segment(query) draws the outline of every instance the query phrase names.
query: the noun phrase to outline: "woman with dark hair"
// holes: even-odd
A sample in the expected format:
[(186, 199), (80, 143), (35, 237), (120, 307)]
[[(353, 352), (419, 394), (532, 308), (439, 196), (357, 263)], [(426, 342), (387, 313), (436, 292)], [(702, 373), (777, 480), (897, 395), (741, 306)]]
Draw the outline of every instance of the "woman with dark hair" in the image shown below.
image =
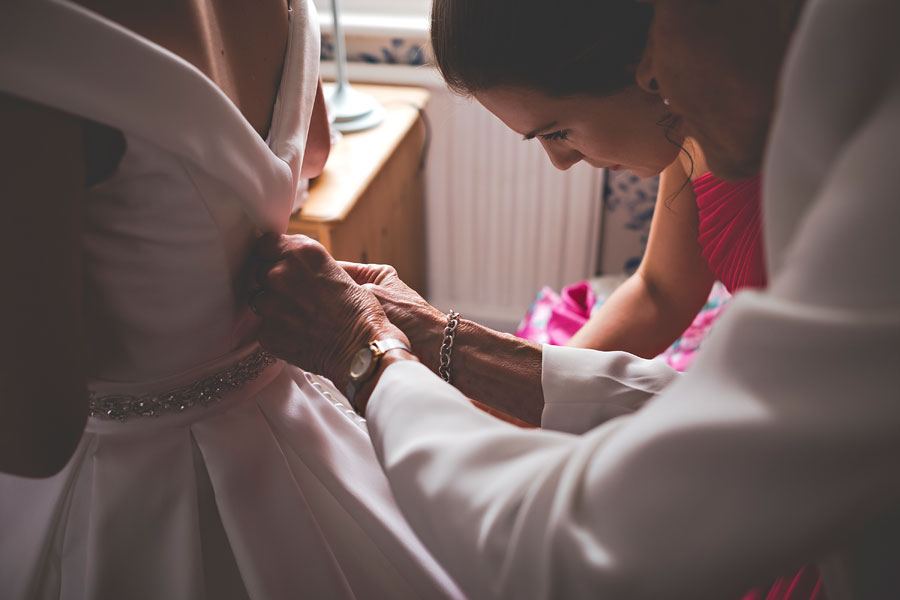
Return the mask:
[[(722, 182), (707, 171), (700, 147), (681, 133), (681, 124), (672, 116), (664, 99), (638, 88), (633, 73), (644, 47), (651, 11), (649, 5), (626, 1), (568, 2), (552, 11), (529, 9), (511, 0), (434, 0), (431, 33), (436, 63), (452, 90), (473, 97), (526, 139), (538, 138), (554, 165), (563, 170), (582, 160), (598, 168), (627, 169), (642, 177), (662, 174), (646, 255), (634, 276), (627, 280), (574, 336), (569, 345), (605, 350), (624, 350), (643, 357), (654, 357), (667, 348), (684, 332), (705, 303), (717, 278), (731, 293), (743, 287), (763, 287), (765, 279), (759, 220), (759, 180)], [(685, 361), (672, 366), (685, 368)]]

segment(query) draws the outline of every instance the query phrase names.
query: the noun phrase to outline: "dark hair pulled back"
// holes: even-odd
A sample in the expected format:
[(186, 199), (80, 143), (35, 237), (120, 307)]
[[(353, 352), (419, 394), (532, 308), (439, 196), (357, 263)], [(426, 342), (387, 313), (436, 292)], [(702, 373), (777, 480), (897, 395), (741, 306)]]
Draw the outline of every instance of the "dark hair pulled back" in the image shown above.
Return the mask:
[(431, 38), (436, 65), (452, 90), (464, 95), (499, 86), (519, 86), (537, 90), (555, 97), (579, 94), (604, 95), (614, 93), (635, 83), (634, 71), (645, 45), (652, 12), (650, 6), (630, 0), (432, 0)]

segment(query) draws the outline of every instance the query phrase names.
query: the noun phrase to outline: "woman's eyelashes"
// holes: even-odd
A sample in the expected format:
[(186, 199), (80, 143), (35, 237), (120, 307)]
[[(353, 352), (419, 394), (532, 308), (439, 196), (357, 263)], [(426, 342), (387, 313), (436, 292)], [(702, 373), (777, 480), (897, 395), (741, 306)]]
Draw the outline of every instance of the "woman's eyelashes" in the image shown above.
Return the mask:
[(566, 140), (568, 136), (568, 130), (561, 130), (546, 134), (542, 134), (537, 136), (544, 140), (553, 141), (559, 141)]

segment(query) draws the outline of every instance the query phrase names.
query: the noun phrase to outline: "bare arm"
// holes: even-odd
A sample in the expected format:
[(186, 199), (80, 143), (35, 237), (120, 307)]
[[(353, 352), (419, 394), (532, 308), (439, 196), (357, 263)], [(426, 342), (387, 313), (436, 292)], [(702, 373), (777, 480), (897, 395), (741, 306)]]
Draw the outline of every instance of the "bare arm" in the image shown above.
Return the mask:
[[(450, 370), (453, 385), (469, 398), (534, 426), (540, 426), (544, 403), (541, 381), (542, 349), (539, 344), (505, 333), (498, 332), (474, 322), (463, 319), (460, 323), (452, 349)], [(440, 349), (447, 317), (436, 310), (428, 322), (427, 334), (411, 342), (419, 359), (434, 372), (438, 372)], [(420, 335), (426, 331), (409, 327), (404, 330), (418, 331)], [(389, 316), (395, 324), (394, 315), (388, 310)]]
[(690, 324), (708, 296), (714, 277), (701, 253), (701, 247), (697, 241), (698, 231), (696, 199), (684, 168), (677, 160), (662, 175), (647, 250), (638, 271), (613, 293), (605, 303), (570, 341), (567, 345), (602, 350), (621, 350), (646, 358), (654, 357), (671, 345)]
[(6, 284), (0, 298), (0, 329), (3, 333), (0, 360), (0, 471), (29, 476), (48, 476), (63, 468), (80, 440), (87, 414), (87, 392), (81, 359), (82, 267), (81, 243), (84, 191), (84, 166), (81, 125), (77, 119), (0, 94), (0, 196), (4, 212), (0, 224), (0, 274)]
[[(538, 344), (487, 328), (474, 322), (462, 319), (456, 333), (451, 355), (450, 371), (453, 385), (470, 398), (531, 425), (540, 426), (544, 402), (541, 384), (542, 349)], [(440, 350), (447, 321), (447, 315), (430, 305), (418, 294), (399, 279), (394, 268), (386, 265), (368, 265), (340, 262), (345, 271), (357, 282), (365, 286), (377, 297), (390, 321), (405, 333), (417, 358), (431, 370), (437, 373), (440, 360)]]

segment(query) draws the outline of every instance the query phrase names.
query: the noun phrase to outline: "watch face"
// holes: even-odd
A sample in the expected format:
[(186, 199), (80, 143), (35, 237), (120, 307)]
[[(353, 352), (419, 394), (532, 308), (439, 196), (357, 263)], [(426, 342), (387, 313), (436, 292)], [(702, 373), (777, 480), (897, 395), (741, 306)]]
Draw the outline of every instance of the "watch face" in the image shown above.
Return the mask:
[(364, 376), (368, 371), (372, 364), (374, 355), (371, 349), (367, 347), (364, 347), (357, 352), (352, 358), (350, 368), (350, 379), (358, 379)]

